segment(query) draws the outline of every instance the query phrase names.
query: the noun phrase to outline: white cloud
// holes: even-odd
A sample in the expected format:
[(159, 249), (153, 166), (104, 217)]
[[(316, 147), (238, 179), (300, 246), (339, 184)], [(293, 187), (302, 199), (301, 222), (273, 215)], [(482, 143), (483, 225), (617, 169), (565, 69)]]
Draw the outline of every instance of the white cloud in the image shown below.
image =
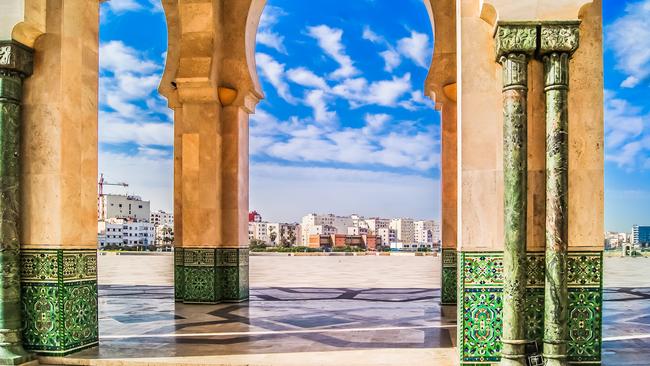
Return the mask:
[(145, 148), (150, 145), (171, 146), (173, 136), (171, 120), (171, 111), (166, 107), (166, 102), (156, 91), (162, 72), (162, 60), (155, 62), (148, 59), (141, 53), (119, 41), (110, 41), (100, 46), (100, 66), (101, 76), (99, 82), (99, 141), (103, 143), (118, 144), (133, 143)]
[(112, 0), (107, 2), (108, 6), (113, 12), (118, 13), (132, 11), (137, 11), (143, 8), (136, 0)]
[[(143, 199), (152, 201), (152, 210), (162, 209), (169, 212), (173, 212), (173, 162), (172, 158), (150, 149), (142, 150), (140, 155), (135, 156), (99, 150), (99, 168), (106, 178), (112, 181), (123, 181), (129, 184), (128, 192), (141, 195)], [(123, 188), (118, 188), (106, 186), (104, 190), (108, 193), (124, 193)]]
[(262, 76), (266, 78), (273, 86), (280, 97), (291, 104), (296, 104), (296, 99), (291, 94), (289, 86), (285, 80), (285, 65), (278, 62), (270, 56), (264, 53), (258, 53), (256, 55), (256, 62), (261, 71)]
[(144, 60), (142, 55), (134, 49), (125, 45), (122, 41), (109, 41), (100, 45), (99, 52), (99, 66), (102, 71), (108, 71), (116, 73), (123, 73), (128, 72), (141, 74), (142, 73), (150, 73), (160, 69), (161, 65), (148, 60)]
[(341, 66), (329, 75), (335, 79), (347, 78), (355, 75), (360, 72), (354, 67), (353, 62), (350, 57), (346, 54), (345, 49), (342, 43), (343, 30), (336, 28), (332, 28), (326, 25), (320, 25), (318, 26), (308, 27), (308, 34), (312, 37), (317, 40), (320, 48)]
[(274, 32), (264, 30), (257, 33), (257, 42), (264, 45), (272, 48), (286, 55), (286, 50), (283, 43), (285, 38)]
[(385, 42), (384, 38), (380, 36), (372, 30), (369, 26), (365, 26), (362, 34), (362, 38), (369, 41), (373, 43), (380, 43)]
[(400, 78), (394, 76), (392, 80), (385, 80), (372, 83), (369, 88), (368, 100), (369, 100), (383, 106), (394, 106), (399, 98), (411, 89), (410, 74), (407, 73)]
[(336, 122), (337, 118), (336, 113), (328, 109), (327, 102), (327, 95), (321, 90), (313, 90), (306, 92), (305, 104), (309, 106), (313, 109), (314, 113), (314, 120), (321, 123), (330, 124)]
[[(149, 0), (149, 2), (151, 6), (151, 10), (154, 12), (164, 13), (164, 8), (163, 8), (161, 0)], [(112, 1), (114, 0), (110, 0)]]
[(627, 78), (621, 83), (621, 87), (628, 88), (634, 88), (650, 76), (650, 0), (646, 0), (638, 2), (631, 2), (626, 5), (625, 11), (625, 15), (618, 19), (608, 26), (604, 32), (607, 46), (613, 52), (616, 57), (616, 68), (626, 74)]
[[(149, 11), (162, 14), (164, 10), (162, 6), (161, 0), (146, 0), (147, 6), (143, 6), (142, 1), (136, 0), (112, 0), (104, 2), (102, 8), (105, 6), (112, 13), (117, 15), (128, 12), (136, 12), (148, 10)], [(105, 16), (103, 10), (101, 13), (102, 18)]]
[(287, 71), (287, 75), (288, 79), (297, 84), (305, 87), (314, 88), (325, 90), (329, 89), (328, 85), (324, 79), (318, 76), (311, 71), (303, 67), (298, 67)]
[(411, 90), (411, 77), (408, 72), (401, 77), (393, 77), (393, 79), (376, 81), (368, 84), (367, 80), (363, 78), (347, 79), (332, 88), (332, 92), (338, 96), (348, 100), (352, 107), (358, 107), (364, 105), (376, 104), (377, 105), (391, 107), (397, 106), (400, 98), (405, 94)]
[(631, 104), (627, 101), (619, 98), (611, 91), (606, 91), (605, 96), (605, 145), (606, 149), (605, 156), (607, 160), (615, 163), (620, 167), (631, 169), (644, 167), (646, 157), (650, 151), (650, 132), (647, 127), (650, 122), (650, 116), (643, 113), (642, 109)]
[[(284, 122), (280, 121), (263, 110), (259, 110), (260, 116), (252, 115), (250, 132), (254, 153), (288, 161), (307, 163), (319, 163), (348, 164), (361, 166), (401, 168), (418, 171), (427, 171), (439, 165), (439, 131), (434, 127), (422, 128), (409, 121), (394, 122), (388, 114), (366, 114), (364, 118), (365, 126), (341, 129), (326, 123), (313, 123), (308, 120), (301, 120), (294, 118)], [(252, 142), (259, 138), (263, 141), (258, 144)], [(321, 113), (328, 113), (326, 109)], [(263, 143), (264, 149), (260, 148)]]
[[(266, 219), (290, 222), (299, 221), (301, 217), (310, 212), (346, 214), (356, 213), (368, 216), (430, 218), (438, 218), (440, 213), (440, 180), (418, 175), (401, 174), (358, 169), (344, 169), (313, 167), (294, 167), (263, 163), (252, 163), (250, 169), (250, 207), (261, 212)], [(318, 199), (314, 199), (314, 192), (319, 192)]]
[(399, 103), (400, 106), (406, 109), (413, 111), (425, 108), (428, 109), (435, 109), (435, 103), (431, 99), (424, 96), (423, 92), (418, 90), (419, 91), (411, 91), (410, 96), (411, 96), (409, 100), (404, 100)]
[(286, 15), (286, 12), (282, 9), (276, 6), (267, 5), (264, 10), (260, 19), (259, 27), (256, 39), (258, 43), (274, 49), (279, 52), (285, 54), (287, 53), (284, 44), (284, 37), (279, 34), (272, 29), (277, 23), (281, 17)]
[(385, 64), (384, 71), (391, 72), (401, 64), (401, 57), (399, 53), (393, 49), (390, 48), (380, 53), (380, 55), (383, 59)]
[(166, 122), (135, 122), (122, 119), (119, 114), (102, 111), (100, 111), (99, 117), (100, 121), (99, 126), (99, 141), (103, 143), (111, 143), (115, 144), (126, 143), (133, 143), (144, 146), (149, 145), (173, 146), (173, 127), (172, 123)]
[(397, 48), (401, 54), (410, 59), (417, 65), (424, 68), (428, 68), (429, 66), (426, 61), (427, 57), (431, 55), (431, 47), (429, 41), (429, 37), (425, 34), (412, 31), (410, 37), (403, 38), (398, 41)]

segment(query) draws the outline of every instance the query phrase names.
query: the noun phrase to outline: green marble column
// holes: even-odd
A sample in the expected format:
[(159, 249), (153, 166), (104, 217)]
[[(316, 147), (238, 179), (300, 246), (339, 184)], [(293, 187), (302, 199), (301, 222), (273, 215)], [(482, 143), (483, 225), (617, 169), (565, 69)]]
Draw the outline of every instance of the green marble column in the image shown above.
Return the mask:
[(525, 325), (526, 265), (527, 168), (527, 103), (528, 81), (528, 61), (536, 49), (537, 41), (537, 25), (533, 23), (499, 23), (496, 34), (497, 57), (503, 68), (503, 129), (504, 213), (505, 223), (504, 227), (503, 322), (503, 345), (501, 365), (526, 366), (525, 344), (527, 343)]
[(19, 230), (20, 210), (19, 203), (20, 159), (19, 155), (20, 145), (22, 80), (32, 73), (32, 50), (18, 43), (11, 41), (0, 41), (0, 365), (16, 365), (31, 361), (31, 357), (23, 348), (22, 341), (20, 273), (20, 253)]
[(544, 326), (544, 356), (547, 361), (546, 365), (551, 366), (568, 365), (568, 325), (569, 303), (567, 269), (568, 245), (568, 101), (569, 79), (569, 58), (578, 46), (578, 22), (549, 22), (542, 24), (540, 35), (540, 53), (543, 57), (546, 101), (546, 236)]

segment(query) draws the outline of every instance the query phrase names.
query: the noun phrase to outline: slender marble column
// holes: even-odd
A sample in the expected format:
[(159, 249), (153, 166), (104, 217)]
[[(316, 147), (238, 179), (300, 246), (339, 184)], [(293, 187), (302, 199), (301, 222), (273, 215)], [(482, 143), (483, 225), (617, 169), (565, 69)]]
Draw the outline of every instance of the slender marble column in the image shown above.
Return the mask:
[(526, 366), (525, 352), (526, 336), (524, 320), (526, 277), (526, 229), (527, 199), (527, 104), (528, 78), (528, 60), (536, 49), (537, 25), (529, 23), (500, 23), (496, 33), (497, 57), (503, 68), (503, 82), (504, 114), (503, 127), (504, 131), (503, 152), (505, 225), (504, 230), (504, 278), (503, 301), (503, 345), (501, 365)]
[(569, 59), (578, 46), (578, 22), (553, 22), (541, 24), (541, 52), (544, 64), (546, 104), (546, 251), (544, 325), (544, 356), (547, 361), (546, 366), (567, 366), (568, 314), (567, 264), (568, 228), (568, 101), (569, 79)]
[(21, 327), (20, 254), (19, 229), (18, 225), (20, 212), (19, 202), (20, 160), (19, 154), (20, 145), (22, 82), (24, 78), (31, 74), (33, 57), (32, 50), (14, 41), (0, 41), (0, 365), (17, 365), (31, 360), (31, 356), (23, 349), (22, 342)]

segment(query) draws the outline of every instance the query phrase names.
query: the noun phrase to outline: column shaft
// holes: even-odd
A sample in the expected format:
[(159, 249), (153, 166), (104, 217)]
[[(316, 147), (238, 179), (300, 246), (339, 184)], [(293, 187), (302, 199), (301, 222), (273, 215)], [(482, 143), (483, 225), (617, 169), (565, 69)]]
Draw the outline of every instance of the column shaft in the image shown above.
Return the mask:
[(526, 275), (526, 254), (527, 168), (527, 84), (528, 58), (526, 54), (513, 53), (502, 57), (504, 84), (503, 94), (504, 100), (504, 121), (503, 125), (504, 135), (503, 155), (504, 173), (504, 208), (505, 212), (504, 241), (503, 329), (503, 342), (502, 365), (525, 365), (525, 333), (524, 318)]
[(0, 364), (14, 365), (30, 361), (31, 357), (22, 347), (21, 295), (20, 280), (20, 243), (19, 239), (20, 201), (20, 162), (21, 120), (22, 78), (31, 72), (32, 51), (14, 42), (0, 42)]
[(528, 78), (528, 60), (537, 47), (537, 24), (528, 22), (500, 22), (497, 27), (496, 38), (497, 59), (503, 66), (503, 166), (504, 190), (504, 244), (503, 267), (503, 317), (501, 365), (526, 366), (525, 346), (527, 342), (525, 327), (526, 263), (527, 201), (527, 108)]
[(568, 53), (553, 53), (544, 57), (546, 106), (546, 258), (544, 352), (549, 365), (566, 365), (567, 349), (568, 295), (567, 280), (568, 208), (567, 204), (568, 184), (568, 115), (567, 111), (568, 75)]
[(540, 31), (540, 51), (544, 65), (544, 70), (546, 105), (546, 241), (545, 260), (544, 345), (543, 351), (547, 366), (567, 366), (568, 322), (568, 310), (569, 305), (567, 273), (568, 241), (568, 99), (569, 81), (569, 58), (579, 45), (579, 22), (575, 21), (542, 23)]

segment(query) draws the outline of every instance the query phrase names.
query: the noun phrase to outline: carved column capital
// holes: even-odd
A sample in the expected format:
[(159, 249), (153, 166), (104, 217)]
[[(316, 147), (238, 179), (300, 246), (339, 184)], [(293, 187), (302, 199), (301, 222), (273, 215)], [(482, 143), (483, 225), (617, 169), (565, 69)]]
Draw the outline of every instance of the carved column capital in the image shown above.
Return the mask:
[(537, 28), (540, 23), (534, 22), (499, 22), (495, 33), (496, 49), (496, 55), (497, 61), (509, 54), (524, 54), (529, 56), (533, 54), (537, 47)]
[(566, 53), (571, 54), (576, 51), (579, 46), (579, 31), (580, 21), (557, 21), (553, 22), (542, 22), (540, 26), (540, 54), (545, 55), (551, 53)]
[(17, 74), (23, 77), (27, 77), (31, 75), (33, 71), (33, 51), (32, 49), (17, 42), (9, 40), (10, 41), (0, 41), (0, 73), (11, 74)]

